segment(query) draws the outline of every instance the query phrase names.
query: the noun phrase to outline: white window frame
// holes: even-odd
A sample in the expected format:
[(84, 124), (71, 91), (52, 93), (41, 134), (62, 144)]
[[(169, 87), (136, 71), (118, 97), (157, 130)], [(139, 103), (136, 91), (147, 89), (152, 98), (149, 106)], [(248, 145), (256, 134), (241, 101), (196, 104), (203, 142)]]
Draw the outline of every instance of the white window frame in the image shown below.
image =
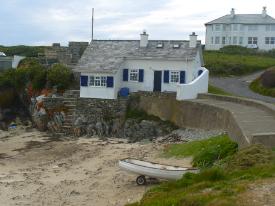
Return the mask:
[(212, 35), (211, 40), (211, 44), (214, 44), (214, 37)]
[(89, 86), (92, 87), (106, 87), (107, 85), (107, 76), (94, 75), (90, 75), (92, 76), (89, 76)]
[(215, 44), (220, 44), (220, 38), (221, 37), (217, 36), (215, 38)]
[(233, 45), (237, 45), (238, 43), (238, 37), (237, 36), (233, 36)]
[(215, 31), (221, 31), (221, 24), (215, 24)]
[(137, 69), (130, 69), (129, 72), (129, 81), (134, 82), (138, 82), (139, 78), (139, 70)]
[(270, 45), (274, 45), (275, 43), (275, 37), (265, 37), (265, 44)]
[(235, 31), (238, 31), (238, 24), (233, 24), (233, 29), (231, 30)]
[(258, 43), (258, 37), (248, 37), (248, 44), (251, 45), (257, 45)]
[(170, 71), (170, 76), (169, 74), (170, 78), (170, 82), (169, 80), (170, 83), (175, 83), (175, 84), (180, 82), (180, 71)]
[(244, 31), (245, 30), (245, 26), (242, 24), (240, 24), (240, 31)]
[(224, 35), (222, 38), (222, 44), (225, 45), (226, 43), (226, 37)]

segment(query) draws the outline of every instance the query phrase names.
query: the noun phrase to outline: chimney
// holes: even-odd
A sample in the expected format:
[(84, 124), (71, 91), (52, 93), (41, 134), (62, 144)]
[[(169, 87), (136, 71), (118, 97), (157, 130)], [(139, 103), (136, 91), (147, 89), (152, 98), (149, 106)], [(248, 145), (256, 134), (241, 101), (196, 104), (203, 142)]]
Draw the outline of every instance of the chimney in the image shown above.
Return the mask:
[(195, 32), (192, 32), (191, 36), (190, 34), (190, 38), (189, 47), (191, 48), (195, 48), (197, 45), (197, 34), (196, 36)]
[(265, 7), (263, 7), (262, 13), (262, 17), (266, 17), (267, 15), (267, 8)]
[(147, 47), (148, 43), (148, 36), (150, 36), (146, 33), (145, 29), (141, 35), (140, 33), (140, 47)]
[(236, 9), (232, 8), (230, 14), (231, 18), (234, 18), (235, 14), (235, 10)]

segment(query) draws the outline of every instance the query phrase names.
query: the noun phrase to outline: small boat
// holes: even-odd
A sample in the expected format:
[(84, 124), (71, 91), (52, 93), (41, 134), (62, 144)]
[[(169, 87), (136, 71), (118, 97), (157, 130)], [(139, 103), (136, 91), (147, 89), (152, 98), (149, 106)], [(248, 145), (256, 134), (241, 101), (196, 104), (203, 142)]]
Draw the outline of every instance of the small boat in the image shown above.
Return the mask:
[(136, 180), (136, 181), (138, 185), (142, 185), (146, 184), (146, 177), (157, 179), (176, 180), (180, 179), (184, 174), (189, 172), (194, 173), (198, 173), (200, 169), (193, 168), (164, 165), (159, 164), (150, 162), (133, 159), (124, 159), (119, 161), (119, 167), (124, 170), (139, 175)]

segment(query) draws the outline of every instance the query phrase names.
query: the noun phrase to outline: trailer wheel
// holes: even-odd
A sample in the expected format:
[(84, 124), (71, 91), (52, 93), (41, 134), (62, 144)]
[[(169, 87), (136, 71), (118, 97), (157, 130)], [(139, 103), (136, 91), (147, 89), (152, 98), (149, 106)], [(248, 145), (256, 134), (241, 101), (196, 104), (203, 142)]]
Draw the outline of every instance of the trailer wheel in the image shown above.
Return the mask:
[(146, 183), (146, 179), (144, 175), (140, 175), (142, 176), (138, 176), (136, 179), (136, 183), (139, 185), (145, 185)]

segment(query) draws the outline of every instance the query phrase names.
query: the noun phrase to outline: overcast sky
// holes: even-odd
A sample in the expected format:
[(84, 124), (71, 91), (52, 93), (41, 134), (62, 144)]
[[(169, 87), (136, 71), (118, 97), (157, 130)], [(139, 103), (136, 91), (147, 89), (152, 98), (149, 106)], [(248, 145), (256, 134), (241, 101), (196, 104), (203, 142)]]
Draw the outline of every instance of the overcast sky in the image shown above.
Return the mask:
[(90, 41), (91, 37), (91, 18), (92, 8), (95, 7), (95, 20), (94, 33), (95, 39), (138, 39), (141, 32), (144, 28), (148, 32), (150, 39), (187, 39), (189, 34), (194, 31), (198, 34), (200, 39), (204, 42), (204, 36), (205, 30), (204, 23), (229, 13), (231, 8), (235, 8), (237, 13), (261, 13), (263, 6), (267, 6), (268, 14), (275, 17), (275, 0), (0, 0), (0, 45), (17, 45), (21, 44), (30, 45), (49, 45), (56, 41), (66, 45), (68, 41)]

